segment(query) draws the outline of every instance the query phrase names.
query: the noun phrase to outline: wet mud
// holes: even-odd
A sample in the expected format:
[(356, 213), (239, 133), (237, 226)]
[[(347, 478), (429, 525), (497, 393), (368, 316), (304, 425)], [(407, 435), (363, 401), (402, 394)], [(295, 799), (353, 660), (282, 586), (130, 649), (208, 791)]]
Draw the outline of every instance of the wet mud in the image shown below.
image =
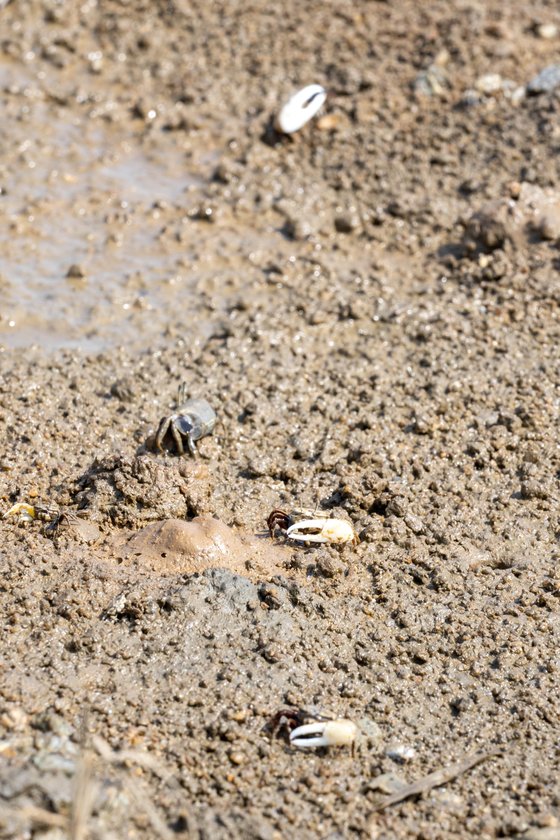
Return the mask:
[[(43, 514), (1, 518), (0, 836), (8, 838), (189, 838), (193, 840), (519, 837), (548, 840), (560, 837), (558, 646), (560, 625), (559, 518), (560, 171), (558, 141), (560, 12), (551, 4), (374, 3), (234, 3), (16, 0), (0, 6), (0, 215), (0, 513), (23, 501)], [(174, 411), (182, 382), (189, 397), (206, 399), (219, 418), (213, 432), (197, 441), (197, 458), (151, 448), (160, 420)], [(312, 510), (352, 522), (360, 543), (337, 546), (289, 541), (266, 521), (273, 510)], [(287, 719), (351, 719), (359, 730), (354, 748), (298, 749), (274, 723)], [(289, 138), (274, 131), (274, 117), (293, 91), (315, 82), (329, 91), (322, 113)], [(480, 752), (485, 759), (444, 783), (380, 809), (382, 799)]]

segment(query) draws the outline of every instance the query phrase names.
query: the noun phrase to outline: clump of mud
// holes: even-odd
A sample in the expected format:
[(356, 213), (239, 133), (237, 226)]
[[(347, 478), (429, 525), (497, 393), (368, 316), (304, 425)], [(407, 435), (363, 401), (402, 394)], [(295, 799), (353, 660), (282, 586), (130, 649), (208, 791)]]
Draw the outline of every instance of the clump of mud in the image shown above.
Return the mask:
[(72, 501), (80, 509), (89, 511), (91, 519), (99, 523), (128, 528), (137, 528), (149, 522), (165, 519), (188, 518), (210, 512), (211, 487), (207, 467), (197, 462), (178, 459), (159, 461), (147, 454), (134, 456), (115, 454), (94, 461), (88, 469), (77, 481), (71, 493)]
[(560, 193), (555, 190), (542, 188), (536, 185), (525, 183), (520, 184), (516, 182), (510, 185), (510, 196), (491, 200), (471, 215), (465, 225), (464, 244), (467, 252), (481, 252), (488, 253), (508, 245), (519, 248), (536, 240), (554, 241), (560, 237)]

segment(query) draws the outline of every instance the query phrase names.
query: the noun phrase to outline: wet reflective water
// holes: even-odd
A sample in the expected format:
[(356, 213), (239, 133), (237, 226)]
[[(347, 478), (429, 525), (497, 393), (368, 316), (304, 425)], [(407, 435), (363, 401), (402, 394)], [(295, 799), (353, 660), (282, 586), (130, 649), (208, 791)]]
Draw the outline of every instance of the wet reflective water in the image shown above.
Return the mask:
[[(285, 217), (273, 207), (286, 187), (274, 182), (253, 194), (241, 212), (225, 186), (209, 219), (205, 213), (213, 196), (211, 187), (216, 165), (233, 142), (222, 125), (216, 136), (207, 130), (162, 131), (121, 106), (116, 119), (109, 119), (111, 109), (105, 101), (105, 117), (95, 113), (95, 95), (73, 91), (67, 98), (56, 93), (60, 78), (45, 79), (0, 59), (0, 98), (6, 117), (0, 125), (0, 349), (38, 344), (43, 348), (76, 347), (94, 351), (121, 344), (140, 348), (177, 335), (192, 343), (205, 338), (224, 319), (230, 318), (251, 299), (252, 304), (272, 295), (287, 266), (290, 286), (307, 296), (317, 272), (345, 269), (342, 252), (329, 254), (329, 268), (313, 268), (321, 247), (305, 236), (285, 237)], [(243, 166), (237, 166), (236, 196), (244, 195)]]
[[(167, 226), (188, 213), (192, 192), (204, 182), (205, 175), (176, 143), (157, 142), (122, 130), (70, 119), (65, 109), (59, 109), (55, 119), (51, 108), (30, 96), (32, 105), (13, 122), (0, 129), (0, 213), (0, 289), (3, 297), (0, 313), (0, 344), (17, 347), (32, 342), (53, 347), (78, 345), (93, 348), (126, 339), (131, 310), (136, 313), (134, 329), (149, 328), (149, 319), (137, 317), (179, 299), (189, 291), (184, 281), (185, 270), (191, 255), (178, 236), (170, 235)], [(208, 157), (203, 163), (208, 171)]]

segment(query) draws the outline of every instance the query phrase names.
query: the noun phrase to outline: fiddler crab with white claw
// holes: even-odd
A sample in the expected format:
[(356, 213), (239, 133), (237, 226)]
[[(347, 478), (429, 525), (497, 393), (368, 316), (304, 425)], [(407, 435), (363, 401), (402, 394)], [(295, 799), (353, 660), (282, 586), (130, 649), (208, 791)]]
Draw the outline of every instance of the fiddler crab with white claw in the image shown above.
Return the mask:
[(316, 115), (323, 105), (327, 97), (327, 92), (323, 87), (317, 84), (311, 84), (298, 91), (284, 104), (275, 120), (275, 129), (283, 134), (291, 134), (299, 130), (311, 119)]
[(179, 387), (178, 406), (175, 412), (162, 418), (155, 434), (148, 440), (147, 445), (153, 447), (156, 451), (163, 452), (165, 448), (174, 449), (180, 457), (185, 454), (185, 444), (188, 451), (192, 456), (196, 456), (196, 449), (195, 442), (203, 437), (212, 433), (216, 423), (216, 413), (205, 399), (199, 398), (186, 399), (186, 387), (184, 383)]
[[(289, 513), (280, 509), (274, 509), (267, 519), (267, 524), (271, 538), (279, 530), (286, 534), (287, 539), (310, 543), (326, 543), (334, 545), (340, 545), (351, 543), (355, 545), (359, 543), (359, 539), (351, 523), (346, 520), (335, 518), (330, 518), (324, 513), (320, 511), (296, 511)], [(300, 516), (305, 518), (299, 520)]]
[(86, 515), (86, 511), (76, 511), (66, 508), (60, 508), (54, 505), (44, 505), (40, 504), (34, 505), (22, 502), (14, 504), (6, 513), (4, 517), (17, 517), (19, 523), (24, 523), (38, 520), (43, 522), (43, 532), (45, 536), (50, 536), (55, 537), (63, 527), (74, 525), (79, 522), (79, 518)]
[(358, 732), (358, 727), (353, 721), (346, 719), (336, 719), (323, 722), (316, 722), (303, 725), (293, 730), (290, 735), (290, 744), (299, 748), (313, 748), (339, 746), (350, 746), (354, 747)]
[(33, 521), (37, 516), (36, 507), (27, 503), (20, 502), (13, 505), (4, 515), (6, 517), (18, 517), (18, 522), (22, 523)]
[(351, 746), (354, 753), (359, 737), (359, 728), (353, 721), (346, 719), (334, 719), (299, 708), (281, 708), (268, 723), (266, 727), (273, 737), (281, 737), (292, 746), (303, 749), (340, 746)]

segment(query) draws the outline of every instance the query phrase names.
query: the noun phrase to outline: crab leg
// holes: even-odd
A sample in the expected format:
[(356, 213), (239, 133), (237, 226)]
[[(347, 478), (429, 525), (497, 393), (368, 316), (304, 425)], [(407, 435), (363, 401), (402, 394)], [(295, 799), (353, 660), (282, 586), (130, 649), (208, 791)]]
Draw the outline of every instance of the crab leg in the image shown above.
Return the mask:
[(196, 456), (197, 452), (195, 444), (191, 433), (187, 433), (187, 444), (190, 454), (194, 457)]
[(179, 456), (182, 456), (184, 453), (184, 449), (181, 435), (172, 420), (170, 424), (171, 431)]
[(169, 428), (170, 420), (164, 418), (160, 423), (157, 431), (155, 443), (155, 447), (161, 452), (163, 452), (163, 440)]

